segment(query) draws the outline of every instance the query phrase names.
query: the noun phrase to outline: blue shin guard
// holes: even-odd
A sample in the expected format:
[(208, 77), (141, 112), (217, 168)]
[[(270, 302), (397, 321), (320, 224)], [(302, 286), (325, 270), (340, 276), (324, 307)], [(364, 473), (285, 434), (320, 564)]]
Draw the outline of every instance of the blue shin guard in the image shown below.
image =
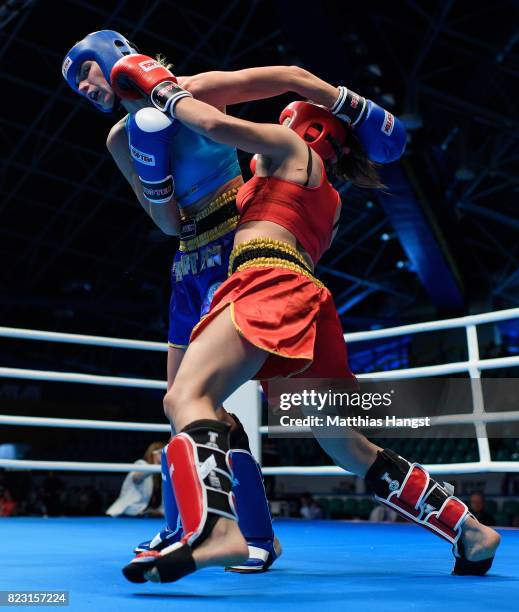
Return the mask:
[(159, 551), (172, 544), (179, 541), (182, 535), (182, 529), (179, 511), (177, 505), (174, 494), (171, 479), (168, 468), (165, 448), (162, 450), (161, 457), (162, 499), (166, 521), (165, 527), (150, 540), (145, 541), (139, 544), (134, 550), (135, 554), (151, 550)]
[(166, 448), (168, 447), (163, 447), (161, 454), (161, 468), (162, 490), (162, 497), (166, 521), (168, 528), (172, 531), (181, 531), (180, 515), (174, 494), (173, 487), (167, 461)]
[(235, 496), (239, 527), (249, 546), (249, 560), (242, 565), (230, 567), (228, 571), (244, 573), (254, 573), (266, 571), (281, 553), (279, 542), (275, 538), (267, 499), (260, 468), (251, 453), (246, 450), (233, 448), (231, 452), (233, 473), (235, 482), (233, 492)]

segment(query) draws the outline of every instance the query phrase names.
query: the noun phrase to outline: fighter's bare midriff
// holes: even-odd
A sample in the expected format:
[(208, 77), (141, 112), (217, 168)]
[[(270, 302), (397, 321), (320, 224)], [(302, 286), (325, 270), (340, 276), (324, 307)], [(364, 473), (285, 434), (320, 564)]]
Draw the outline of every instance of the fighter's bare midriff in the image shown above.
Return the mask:
[(194, 216), (204, 209), (207, 205), (216, 199), (220, 195), (234, 188), (239, 188), (243, 183), (243, 179), (241, 175), (239, 175), (228, 181), (213, 191), (186, 207), (181, 209), (181, 218), (189, 218)]

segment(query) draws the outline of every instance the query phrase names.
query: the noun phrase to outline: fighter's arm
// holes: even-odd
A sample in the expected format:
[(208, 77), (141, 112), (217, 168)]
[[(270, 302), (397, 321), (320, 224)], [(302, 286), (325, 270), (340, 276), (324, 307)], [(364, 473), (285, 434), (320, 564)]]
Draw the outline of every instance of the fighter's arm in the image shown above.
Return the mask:
[(265, 67), (250, 68), (236, 71), (212, 71), (190, 76), (179, 77), (178, 81), (181, 86), (191, 92), (195, 98), (217, 107), (277, 96), (291, 91), (302, 97), (331, 108), (339, 96), (339, 89), (314, 75), (310, 72), (298, 66), (269, 66)]
[(335, 87), (306, 70), (297, 66), (274, 66), (246, 69), (233, 72), (209, 72), (182, 79), (181, 86), (187, 89), (197, 98), (215, 106), (227, 105), (274, 96), (288, 92), (292, 92), (330, 109), (335, 116), (351, 124), (369, 158), (374, 162), (387, 163), (399, 159), (405, 149), (407, 137), (404, 124), (396, 117), (380, 106), (343, 86)]
[(114, 66), (111, 72), (111, 81), (114, 91), (124, 100), (127, 95), (133, 96), (136, 90), (149, 96), (154, 106), (166, 115), (173, 117), (194, 131), (217, 142), (239, 148), (246, 152), (263, 154), (272, 158), (281, 159), (289, 153), (306, 147), (299, 137), (291, 130), (281, 125), (267, 124), (257, 124), (226, 115), (213, 106), (194, 98), (192, 94), (178, 85), (176, 77), (156, 61), (152, 69), (143, 70), (142, 61), (153, 62), (147, 55), (130, 55), (119, 60)]
[(214, 107), (191, 97), (183, 97), (176, 102), (174, 109), (175, 118), (194, 131), (214, 141), (236, 147), (246, 152), (264, 154), (274, 159), (283, 158), (289, 153), (293, 153), (302, 148), (306, 151), (306, 146), (294, 132), (284, 126), (272, 124), (261, 124), (255, 123), (224, 114)]
[[(300, 92), (329, 107), (334, 115), (350, 124), (370, 160), (379, 163), (387, 163), (397, 160), (404, 152), (406, 141), (406, 134), (404, 124), (387, 111), (376, 104), (343, 86), (335, 88), (310, 75), (308, 88), (300, 88)], [(121, 59), (114, 66), (111, 73), (112, 86), (121, 98), (125, 99), (126, 94), (134, 95), (135, 89), (149, 96), (153, 105), (161, 111), (174, 117), (174, 108), (176, 104), (193, 94), (180, 86), (173, 74), (156, 62), (152, 69), (143, 70), (138, 62), (151, 59), (142, 55), (132, 55)], [(211, 125), (212, 139), (234, 145), (247, 151), (270, 154), (241, 140), (232, 136), (230, 142), (220, 139), (222, 131)], [(205, 109), (206, 115), (201, 121), (209, 121), (216, 116)], [(195, 122), (189, 126), (200, 132), (200, 126), (196, 127)], [(225, 105), (225, 100), (218, 100), (218, 106)], [(218, 116), (219, 126), (224, 125), (224, 121)], [(248, 130), (242, 125), (242, 136)], [(205, 110), (200, 106), (199, 110), (202, 114)], [(262, 135), (266, 134), (266, 130), (262, 130)], [(186, 109), (188, 103), (183, 102)], [(223, 131), (231, 134), (231, 130)], [(269, 131), (274, 131), (272, 125)], [(189, 102), (191, 108), (195, 107)], [(200, 100), (195, 101), (204, 104)]]
[(108, 135), (106, 143), (107, 147), (117, 166), (130, 185), (142, 207), (160, 229), (167, 235), (178, 235), (180, 224), (178, 208), (174, 197), (166, 205), (158, 205), (152, 204), (149, 200), (144, 197), (142, 184), (136, 171), (130, 155), (129, 148), (128, 137), (125, 128), (125, 117), (113, 126)]

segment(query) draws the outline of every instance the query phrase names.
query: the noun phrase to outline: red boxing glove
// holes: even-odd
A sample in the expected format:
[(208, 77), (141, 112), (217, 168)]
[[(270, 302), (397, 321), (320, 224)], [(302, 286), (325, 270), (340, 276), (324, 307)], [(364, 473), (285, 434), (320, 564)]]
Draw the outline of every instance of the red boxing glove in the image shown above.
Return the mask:
[(147, 56), (140, 54), (133, 54), (124, 57), (117, 61), (112, 69), (110, 77), (113, 90), (122, 100), (134, 100), (144, 95), (150, 97), (152, 102), (160, 111), (169, 113), (173, 116), (173, 110), (177, 101), (183, 97), (193, 97), (189, 92), (178, 86), (176, 77), (166, 68), (157, 61)]
[(125, 56), (116, 62), (112, 69), (110, 77), (113, 90), (120, 98), (128, 100), (137, 99), (143, 95), (151, 95), (151, 92), (158, 83), (165, 81), (171, 81), (176, 82), (174, 75), (157, 61), (148, 56), (140, 54), (133, 54)]

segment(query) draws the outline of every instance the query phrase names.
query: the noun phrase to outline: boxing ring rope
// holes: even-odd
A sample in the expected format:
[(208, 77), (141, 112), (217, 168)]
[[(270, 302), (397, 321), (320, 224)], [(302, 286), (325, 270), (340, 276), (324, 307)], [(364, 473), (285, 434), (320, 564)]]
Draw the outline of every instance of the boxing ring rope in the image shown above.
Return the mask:
[[(434, 425), (457, 424), (475, 424), (480, 461), (474, 462), (450, 464), (435, 464), (426, 466), (433, 474), (490, 472), (519, 472), (519, 462), (509, 461), (492, 461), (485, 424), (495, 422), (511, 422), (519, 420), (519, 411), (510, 411), (499, 413), (485, 413), (480, 377), (483, 370), (506, 368), (519, 365), (519, 355), (489, 359), (480, 359), (477, 330), (477, 325), (519, 318), (519, 307), (495, 312), (371, 331), (345, 334), (345, 340), (349, 343), (394, 337), (410, 334), (458, 328), (465, 328), (469, 360), (445, 364), (361, 374), (359, 378), (386, 380), (432, 376), (467, 372), (472, 380), (472, 396), (473, 410), (471, 414), (447, 415), (433, 419)], [(167, 352), (167, 345), (163, 343), (16, 328), (0, 327), (0, 337), (116, 348)], [(166, 383), (159, 380), (83, 374), (79, 373), (0, 367), (0, 377), (8, 378), (166, 390)], [(7, 425), (141, 431), (170, 432), (169, 424), (161, 423), (140, 423), (0, 415), (0, 423)], [(117, 472), (127, 472), (135, 470), (135, 464), (0, 459), (0, 468), (48, 470)], [(286, 466), (262, 468), (264, 475), (346, 475), (346, 471), (334, 466)], [(271, 432), (275, 429), (259, 425), (258, 386), (248, 383), (247, 393), (251, 402), (256, 404), (256, 430), (258, 436)], [(139, 471), (160, 472), (160, 466), (139, 466)], [(293, 428), (294, 431), (311, 431), (306, 428)], [(285, 433), (292, 428), (282, 428)]]

